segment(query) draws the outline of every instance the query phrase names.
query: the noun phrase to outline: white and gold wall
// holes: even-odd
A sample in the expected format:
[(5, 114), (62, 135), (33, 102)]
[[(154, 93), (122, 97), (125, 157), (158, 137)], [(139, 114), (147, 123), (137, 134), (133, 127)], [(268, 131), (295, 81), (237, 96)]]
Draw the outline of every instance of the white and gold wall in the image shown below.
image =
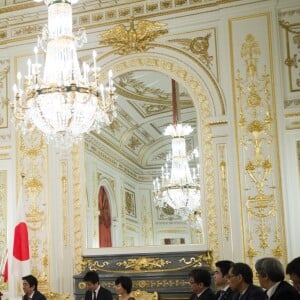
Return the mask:
[[(166, 1), (152, 0), (111, 6), (102, 2), (101, 10), (98, 1), (83, 1), (74, 8), (74, 27), (86, 27), (88, 34), (88, 45), (78, 53), (80, 57), (87, 57), (95, 47), (100, 55), (99, 61), (104, 70), (112, 68), (116, 76), (132, 70), (149, 69), (165, 73), (186, 87), (190, 94), (196, 109), (198, 136), (201, 145), (203, 208), (205, 231), (202, 247), (213, 251), (214, 260), (223, 258), (247, 262), (252, 266), (260, 256), (275, 256), (284, 263), (300, 254), (300, 246), (296, 237), (299, 227), (297, 220), (300, 209), (300, 176), (299, 171), (300, 149), (300, 77), (298, 68), (300, 53), (300, 6), (298, 0), (272, 1), (205, 1)], [(81, 271), (82, 254), (86, 251), (86, 180), (90, 179), (85, 174), (83, 143), (67, 154), (59, 153), (45, 143), (40, 133), (35, 132), (24, 137), (17, 132), (10, 120), (9, 102), (12, 98), (11, 87), (15, 80), (17, 71), (26, 68), (26, 61), (31, 55), (37, 36), (46, 20), (46, 8), (41, 4), (33, 4), (28, 1), (17, 5), (0, 7), (0, 199), (0, 254), (12, 246), (13, 218), (18, 192), (21, 182), (20, 174), (24, 173), (26, 217), (30, 230), (30, 242), (32, 262), (32, 273), (39, 277), (41, 290), (72, 294), (73, 276)], [(99, 45), (99, 35), (119, 23), (127, 24), (127, 20), (132, 15), (140, 19), (155, 20), (167, 23), (168, 33), (156, 39), (151, 50), (137, 54), (119, 55), (109, 46)], [(103, 177), (94, 179), (109, 183), (117, 199), (121, 199), (118, 187), (126, 184), (120, 178), (116, 186), (112, 178)], [(1, 289), (11, 290), (14, 286), (1, 283)], [(197, 48), (205, 40), (207, 47)]]

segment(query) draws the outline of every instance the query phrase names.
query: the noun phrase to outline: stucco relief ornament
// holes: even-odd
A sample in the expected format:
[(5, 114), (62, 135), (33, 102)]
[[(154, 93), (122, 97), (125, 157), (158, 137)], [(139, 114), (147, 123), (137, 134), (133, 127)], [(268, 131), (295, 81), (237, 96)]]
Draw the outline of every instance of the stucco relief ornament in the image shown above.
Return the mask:
[(203, 63), (209, 68), (211, 67), (213, 56), (209, 55), (208, 51), (209, 49), (209, 40), (211, 36), (211, 33), (208, 33), (208, 34), (202, 37), (203, 36), (196, 37), (192, 39), (186, 38), (170, 40), (170, 42), (175, 42), (183, 45), (185, 49), (191, 51), (192, 53), (197, 55), (202, 63)]
[(168, 30), (162, 28), (166, 26), (166, 24), (160, 22), (156, 22), (145, 20), (141, 20), (137, 22), (137, 25), (135, 29), (134, 18), (131, 16), (130, 21), (129, 29), (127, 29), (125, 25), (121, 24), (118, 25), (100, 35), (101, 44), (107, 45), (117, 49), (117, 53), (121, 55), (126, 55), (130, 53), (144, 52), (151, 48), (150, 42), (154, 40), (159, 36), (164, 34), (168, 32)]

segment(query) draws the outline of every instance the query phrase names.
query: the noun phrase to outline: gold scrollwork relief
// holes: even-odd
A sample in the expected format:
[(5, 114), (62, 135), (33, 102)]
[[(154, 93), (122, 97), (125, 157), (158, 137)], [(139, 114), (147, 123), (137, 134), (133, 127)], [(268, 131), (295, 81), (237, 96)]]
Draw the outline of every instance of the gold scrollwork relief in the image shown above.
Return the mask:
[(208, 266), (212, 266), (213, 258), (210, 252), (205, 253), (207, 254), (202, 254), (197, 257), (192, 257), (188, 259), (190, 260), (186, 260), (186, 258), (182, 258), (178, 261), (188, 266), (198, 267), (203, 266), (203, 262), (205, 262)]
[[(252, 260), (256, 256), (263, 252), (264, 253), (274, 245), (276, 250), (278, 245), (279, 239), (274, 242), (271, 238), (281, 233), (275, 232), (278, 225), (280, 212), (277, 207), (280, 188), (274, 181), (274, 176), (276, 165), (276, 141), (274, 127), (274, 113), (271, 108), (272, 107), (272, 93), (271, 76), (266, 65), (262, 66), (259, 64), (262, 50), (259, 43), (252, 34), (247, 34), (241, 48), (241, 56), (245, 65), (245, 77), (237, 69), (236, 86), (236, 91), (238, 107), (238, 120), (240, 136), (240, 143), (242, 150), (242, 156), (244, 161), (245, 179), (245, 206), (248, 218), (249, 235), (246, 255)], [(273, 252), (282, 257), (283, 252)], [(274, 193), (275, 189), (279, 189), (278, 193)]]
[(193, 38), (181, 38), (177, 39), (169, 40), (169, 42), (174, 42), (183, 45), (184, 49), (190, 51), (197, 56), (198, 56), (199, 60), (203, 63), (209, 68), (211, 67), (213, 56), (209, 54), (208, 49), (209, 51), (209, 39), (211, 38), (212, 34), (213, 33), (208, 33), (204, 36), (200, 36)]
[(107, 261), (102, 262), (96, 261), (94, 261), (90, 259), (83, 259), (83, 261), (81, 263), (83, 271), (86, 268), (93, 271), (102, 270), (107, 266), (108, 266), (111, 264)]
[(6, 128), (8, 125), (8, 85), (7, 83), (8, 79), (7, 77), (10, 70), (9, 60), (4, 59), (6, 60), (0, 60), (0, 96), (1, 94), (0, 102), (0, 128)]
[[(8, 201), (7, 196), (7, 171), (5, 170), (1, 170), (0, 173), (0, 270), (3, 270), (4, 266), (6, 262), (7, 254), (7, 206)], [(7, 287), (7, 283), (3, 282), (3, 276), (0, 275), (0, 291), (6, 291), (8, 286)]]
[(45, 191), (47, 184), (47, 149), (41, 133), (35, 130), (33, 130), (25, 136), (19, 136), (17, 141), (18, 149), (17, 153), (18, 157), (17, 173), (22, 170), (23, 183), (24, 189), (25, 203), (27, 204), (25, 207), (25, 213), (26, 219), (30, 233), (31, 267), (31, 271), (39, 280), (40, 289), (44, 292), (49, 290), (48, 271), (49, 273), (48, 250), (48, 239), (47, 216), (47, 195)]
[(168, 260), (158, 257), (152, 257), (142, 256), (135, 258), (129, 258), (125, 260), (121, 261), (112, 262), (95, 260), (88, 258), (84, 258), (81, 264), (83, 271), (87, 269), (91, 270), (104, 272), (125, 273), (129, 271), (138, 273), (143, 272), (159, 272), (168, 271), (174, 272), (187, 269), (192, 267), (207, 266), (212, 266), (213, 259), (210, 252), (206, 252), (195, 257), (188, 257), (190, 258), (183, 257), (178, 259), (178, 261), (172, 261)]
[(73, 199), (74, 223), (74, 244), (75, 266), (75, 272), (81, 273), (82, 267), (82, 212), (80, 195), (81, 195), (80, 167), (80, 154), (79, 147), (73, 147), (72, 152), (72, 168), (73, 188), (72, 186), (73, 194)]
[(135, 271), (147, 270), (158, 269), (156, 268), (161, 268), (172, 262), (170, 261), (159, 258), (155, 258), (139, 257), (140, 258), (135, 258), (129, 259), (125, 261), (117, 263), (117, 266), (123, 266), (125, 270), (126, 269), (131, 269)]
[(286, 48), (286, 52), (287, 58), (286, 56), (284, 64), (288, 67), (289, 81), (289, 85), (290, 91), (294, 92), (300, 90), (300, 74), (299, 69), (300, 47), (300, 23), (291, 23), (282, 19), (279, 23), (285, 31)]
[(231, 228), (230, 221), (230, 211), (228, 194), (228, 182), (227, 173), (228, 175), (227, 166), (227, 151), (226, 144), (219, 144), (217, 146), (219, 157), (219, 164), (218, 166), (219, 170), (218, 175), (219, 173), (219, 181), (220, 191), (219, 198), (220, 196), (221, 214), (221, 219), (223, 235), (226, 240), (229, 240)]

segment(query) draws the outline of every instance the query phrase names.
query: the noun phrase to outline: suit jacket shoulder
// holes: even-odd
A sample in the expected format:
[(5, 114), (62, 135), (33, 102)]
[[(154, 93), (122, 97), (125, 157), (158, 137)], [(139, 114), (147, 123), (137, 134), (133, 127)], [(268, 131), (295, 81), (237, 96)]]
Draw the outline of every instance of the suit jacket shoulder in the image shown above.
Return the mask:
[(300, 300), (300, 295), (295, 288), (288, 283), (284, 281), (282, 281), (278, 286), (275, 291), (273, 295), (271, 296), (270, 300)]
[(113, 300), (112, 293), (107, 289), (103, 287), (100, 287), (99, 294), (98, 292), (97, 300)]
[(206, 289), (200, 297), (199, 300), (215, 300), (217, 299), (216, 296), (213, 291), (209, 288), (207, 289)]
[(246, 292), (242, 298), (242, 300), (264, 300), (265, 298), (265, 292), (259, 287), (255, 285), (249, 285), (248, 290), (247, 288)]
[(46, 298), (43, 294), (38, 291), (35, 291), (33, 296), (32, 299), (33, 300), (46, 300)]
[[(235, 293), (232, 291), (230, 287), (225, 291), (225, 293), (223, 295), (222, 300), (233, 300), (234, 298)], [(216, 299), (218, 299), (220, 295), (220, 291), (219, 290), (216, 294)]]

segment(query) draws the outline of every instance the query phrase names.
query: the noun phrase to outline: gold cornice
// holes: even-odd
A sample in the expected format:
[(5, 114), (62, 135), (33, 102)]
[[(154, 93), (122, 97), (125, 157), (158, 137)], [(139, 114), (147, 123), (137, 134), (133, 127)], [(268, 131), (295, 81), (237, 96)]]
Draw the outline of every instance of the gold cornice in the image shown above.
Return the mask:
[[(182, 3), (186, 5), (185, 6), (184, 8), (178, 8), (178, 3), (170, 9), (171, 8), (165, 9), (168, 12), (163, 14), (163, 15), (172, 13), (177, 12), (184, 12), (188, 10), (192, 10), (202, 8), (214, 7), (216, 6), (225, 5), (229, 3), (241, 1), (239, 0), (217, 0), (215, 1), (210, 3), (198, 4), (190, 4)], [(44, 2), (39, 3), (35, 2), (32, 1), (27, 3), (12, 5), (6, 7), (0, 8), (0, 14), (6, 13), (9, 12), (14, 12), (25, 9), (35, 7), (41, 6), (45, 6)], [(131, 6), (135, 6), (139, 3), (134, 2), (132, 3), (128, 4), (116, 4), (109, 6), (103, 8), (103, 10), (120, 8), (118, 9), (125, 9)], [(146, 8), (151, 6), (148, 5), (150, 4), (145, 1), (137, 1), (145, 5)], [(150, 9), (148, 9), (146, 13), (149, 17), (154, 15), (149, 14)], [(85, 10), (85, 13), (91, 12), (95, 12), (95, 10)], [(193, 0), (194, 3), (199, 2), (201, 1), (199, 0)], [(73, 9), (76, 10), (76, 4)], [(157, 4), (161, 1), (157, 0)], [(74, 11), (74, 16), (76, 13), (76, 11)], [(158, 15), (162, 15), (160, 14), (155, 14)], [(80, 4), (77, 5), (80, 6)]]
[[(172, 14), (193, 11), (199, 9), (206, 9), (206, 8), (218, 6), (240, 1), (241, 0), (218, 0), (213, 3), (209, 3), (193, 5), (194, 4), (180, 8), (177, 7), (163, 11), (152, 13), (148, 11), (139, 16), (135, 15), (135, 19), (137, 20), (144, 19), (146, 15), (148, 19), (151, 18), (165, 16)], [(101, 21), (91, 25), (86, 24), (78, 25), (74, 25), (75, 29), (83, 26), (87, 30), (98, 28), (99, 30), (99, 25), (104, 26), (112, 26), (116, 24), (120, 23), (120, 21), (128, 21), (132, 15), (131, 13), (127, 16), (122, 18), (118, 16), (117, 19)], [(0, 14), (30, 8), (39, 6), (43, 5), (40, 3), (25, 3), (27, 4), (17, 5), (0, 9)], [(32, 35), (22, 38), (5, 39), (4, 41), (0, 41), (0, 45), (5, 45), (11, 43), (20, 41), (33, 39)], [(95, 10), (88, 10), (77, 12), (75, 8), (72, 16), (79, 16), (85, 14), (91, 13), (95, 13)], [(125, 7), (125, 4), (122, 4), (109, 7), (103, 8), (103, 15), (108, 13), (109, 8), (114, 9), (118, 8), (120, 9)], [(46, 23), (46, 14), (41, 20), (42, 25)], [(131, 5), (135, 5), (135, 3), (131, 3), (130, 5), (126, 4), (130, 12)], [(12, 9), (17, 7), (19, 9)]]
[(21, 4), (17, 4), (1, 8), (0, 9), (0, 15), (4, 13), (6, 13), (13, 12), (30, 8), (34, 7), (43, 6), (44, 6), (44, 3), (38, 3), (33, 1), (29, 1), (31, 2)]

